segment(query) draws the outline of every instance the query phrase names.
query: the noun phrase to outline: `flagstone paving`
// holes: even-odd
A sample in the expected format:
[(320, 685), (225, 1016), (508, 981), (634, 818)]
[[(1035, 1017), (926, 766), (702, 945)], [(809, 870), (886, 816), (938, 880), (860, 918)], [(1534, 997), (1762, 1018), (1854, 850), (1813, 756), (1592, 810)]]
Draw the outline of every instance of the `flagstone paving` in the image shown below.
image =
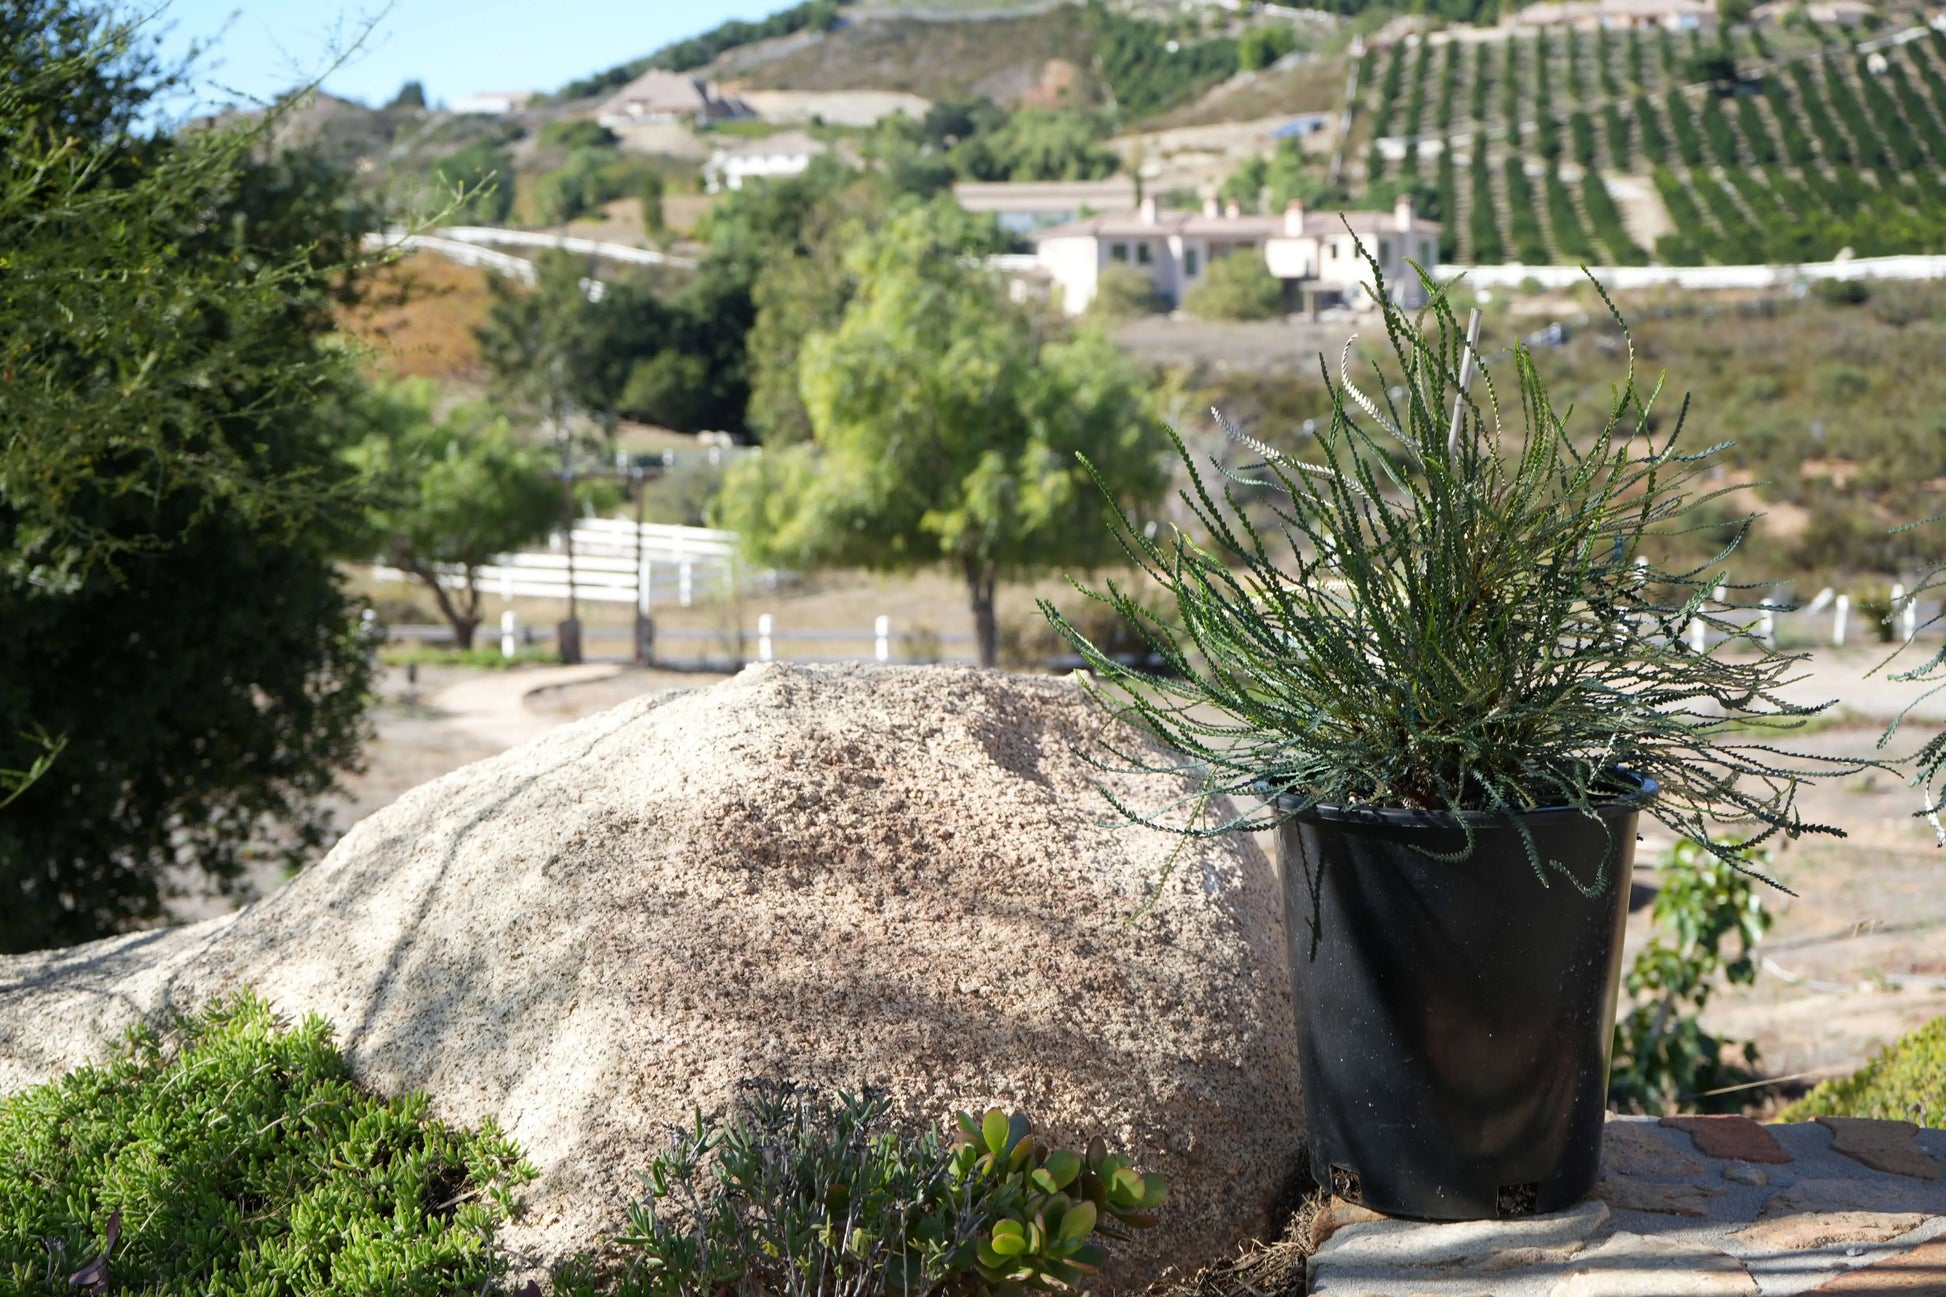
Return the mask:
[(1313, 1222), (1310, 1289), (1321, 1297), (1688, 1297), (1692, 1294), (1768, 1297), (1826, 1294), (1946, 1297), (1946, 1131), (1920, 1129), (1907, 1122), (1840, 1119), (1762, 1127), (1742, 1117), (1610, 1119), (1605, 1135), (1601, 1177), (1592, 1198), (1563, 1213), (1511, 1220), (1438, 1224), (1384, 1218), (1351, 1204), (1332, 1203)]

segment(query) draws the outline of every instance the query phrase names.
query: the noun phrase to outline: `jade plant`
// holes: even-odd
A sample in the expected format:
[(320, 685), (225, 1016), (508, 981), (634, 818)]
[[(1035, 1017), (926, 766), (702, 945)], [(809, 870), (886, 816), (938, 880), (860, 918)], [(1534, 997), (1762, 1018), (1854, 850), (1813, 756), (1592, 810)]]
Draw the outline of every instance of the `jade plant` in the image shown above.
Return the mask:
[[(647, 1195), (629, 1209), (629, 1228), (617, 1241), (634, 1252), (613, 1291), (620, 1297), (774, 1297), (791, 1294), (950, 1294), (965, 1297), (1067, 1289), (1085, 1280), (1108, 1256), (1107, 1244), (1153, 1224), (1166, 1186), (1096, 1140), (1083, 1153), (1048, 1147), (1019, 1113), (958, 1114), (958, 1135), (949, 1144), (936, 1129), (913, 1135), (894, 1128), (883, 1093), (840, 1094), (833, 1102), (809, 1087), (752, 1083), (745, 1116), (727, 1121), (698, 1112), (641, 1176)], [(589, 1276), (575, 1271), (557, 1280), (557, 1291), (594, 1292)]]
[[(1185, 525), (1147, 530), (1114, 510), (1112, 525), (1132, 565), (1165, 595), (1160, 609), (1119, 582), (1082, 590), (1137, 626), (1162, 667), (1126, 666), (1045, 601), (1041, 610), (1092, 668), (1091, 689), (1114, 715), (1162, 745), (1108, 741), (1103, 767), (1193, 775), (1188, 795), (1159, 806), (1114, 805), (1131, 820), (1193, 836), (1270, 827), (1319, 806), (1400, 808), (1507, 818), (1544, 807), (1591, 808), (1657, 787), (1648, 813), (1743, 870), (1753, 849), (1776, 834), (1840, 833), (1801, 816), (1795, 798), (1805, 780), (1854, 771), (1860, 763), (1784, 753), (1774, 741), (1816, 710), (1782, 696), (1803, 656), (1776, 651), (1755, 633), (1753, 610), (1722, 602), (1769, 583), (1733, 580), (1726, 566), (1746, 527), (1703, 564), (1667, 561), (1680, 539), (1719, 524), (1721, 487), (1707, 475), (1726, 442), (1690, 449), (1687, 400), (1670, 417), (1660, 383), (1639, 380), (1626, 323), (1602, 292), (1627, 347), (1627, 367), (1588, 420), (1556, 408), (1530, 353), (1520, 344), (1493, 366), (1468, 339), (1444, 286), (1420, 273), (1430, 305), (1414, 316), (1388, 300), (1378, 277), (1385, 363), (1355, 364), (1349, 343), (1335, 376), (1321, 363), (1331, 406), (1310, 443), (1280, 450), (1223, 425), (1257, 462), (1198, 467), (1173, 429), (1168, 433), (1186, 473)], [(1530, 865), (1544, 879), (1570, 866), (1545, 860), (1522, 828)], [(1697, 652), (1688, 634), (1699, 621), (1714, 644)], [(1739, 824), (1739, 847), (1715, 836), (1724, 821)], [(1574, 878), (1585, 891), (1605, 885), (1606, 861), (1597, 876)], [(1457, 815), (1471, 851), (1473, 816)]]

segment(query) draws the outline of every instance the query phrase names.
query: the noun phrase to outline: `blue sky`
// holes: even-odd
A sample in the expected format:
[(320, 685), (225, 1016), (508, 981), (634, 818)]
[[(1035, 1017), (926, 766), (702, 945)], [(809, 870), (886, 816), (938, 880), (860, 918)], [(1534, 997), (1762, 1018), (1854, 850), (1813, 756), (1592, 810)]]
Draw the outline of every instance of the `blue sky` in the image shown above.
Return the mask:
[(331, 53), (376, 19), (363, 47), (325, 80), (329, 92), (374, 104), (388, 100), (406, 79), (420, 79), (432, 101), (488, 90), (553, 89), (572, 78), (615, 65), (731, 18), (754, 19), (785, 6), (790, 0), (398, 0), (386, 8), (380, 3), (297, 3), (272, 0), (174, 0), (161, 11), (160, 24), (169, 28), (163, 48), (178, 57), (197, 41), (213, 46), (200, 65), (201, 107), (230, 100), (229, 88), (262, 99), (310, 78), (330, 64)]

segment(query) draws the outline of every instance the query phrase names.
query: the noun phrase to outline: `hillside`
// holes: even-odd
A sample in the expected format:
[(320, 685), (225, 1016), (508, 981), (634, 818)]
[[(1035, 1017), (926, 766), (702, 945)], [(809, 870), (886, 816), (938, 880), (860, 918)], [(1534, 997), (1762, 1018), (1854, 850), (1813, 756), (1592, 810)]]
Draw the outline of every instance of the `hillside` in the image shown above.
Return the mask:
[[(1367, 58), (1357, 141), (1364, 150), (1366, 182), (1406, 180), (1422, 190), (1448, 225), (1447, 257), (1462, 262), (1639, 264), (1823, 260), (1848, 247), (1858, 255), (1946, 250), (1946, 34), (1919, 29), (1918, 37), (1861, 56), (1845, 32), (1781, 33), (1745, 28), (1719, 34), (1561, 31), (1496, 40), (1398, 43)], [(1615, 197), (1631, 176), (1656, 195), (1667, 221), (1649, 204), (1630, 221)]]

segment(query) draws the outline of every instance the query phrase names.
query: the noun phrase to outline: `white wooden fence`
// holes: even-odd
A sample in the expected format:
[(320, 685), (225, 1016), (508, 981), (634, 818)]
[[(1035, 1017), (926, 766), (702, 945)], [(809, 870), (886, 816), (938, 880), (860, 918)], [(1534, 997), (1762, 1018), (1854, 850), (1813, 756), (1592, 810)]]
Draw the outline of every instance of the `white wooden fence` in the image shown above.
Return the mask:
[[(721, 530), (660, 524), (637, 524), (623, 519), (586, 519), (573, 526), (574, 598), (589, 601), (635, 603), (640, 613), (649, 614), (657, 601), (672, 599), (687, 608), (702, 590), (729, 588), (735, 579), (736, 533)], [(515, 598), (568, 599), (568, 553), (558, 533), (547, 549), (503, 555), (476, 571), (477, 586), (485, 593), (509, 600)], [(406, 572), (377, 563), (370, 570), (375, 580), (405, 581)], [(464, 575), (458, 568), (441, 569), (441, 583), (451, 589), (464, 588)]]

